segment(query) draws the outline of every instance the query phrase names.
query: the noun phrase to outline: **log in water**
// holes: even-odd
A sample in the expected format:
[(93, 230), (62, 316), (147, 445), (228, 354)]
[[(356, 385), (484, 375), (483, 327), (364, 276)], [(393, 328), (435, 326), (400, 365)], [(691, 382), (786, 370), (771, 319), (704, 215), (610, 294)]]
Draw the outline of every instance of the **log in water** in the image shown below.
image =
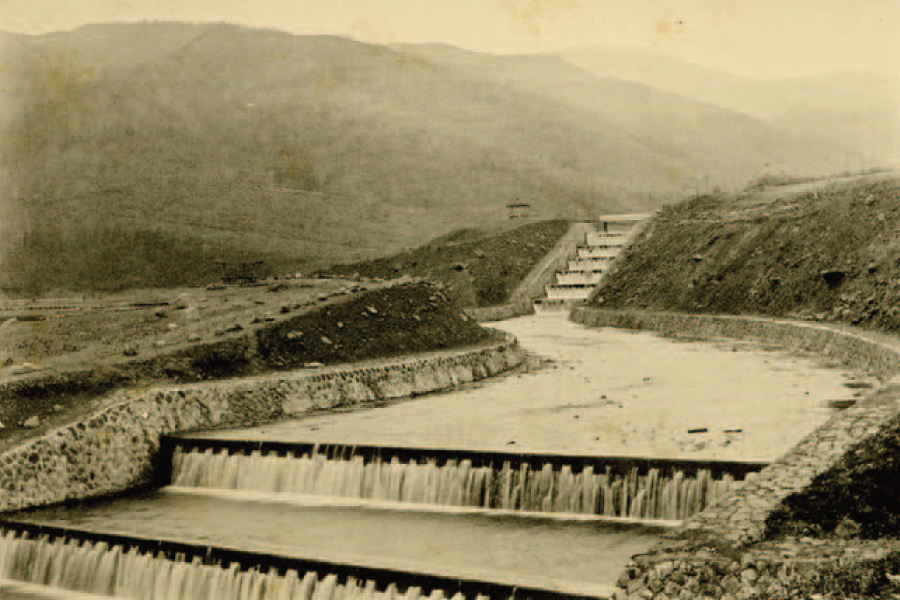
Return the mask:
[(317, 452), (283, 456), (253, 452), (249, 455), (211, 450), (185, 452), (176, 446), (172, 463), (172, 482), (175, 486), (235, 490), (247, 490), (448, 506), (479, 507), (493, 509), (586, 514), (647, 519), (684, 519), (701, 511), (735, 489), (740, 483), (727, 473), (714, 480), (708, 470), (700, 470), (691, 478), (678, 469), (666, 475), (660, 469), (651, 469), (642, 476), (635, 467), (625, 476), (613, 473), (610, 467), (597, 474), (590, 465), (577, 474), (571, 467), (547, 465), (537, 471), (525, 463), (515, 468), (507, 461), (499, 468), (491, 466), (474, 466), (470, 460), (450, 461), (440, 465), (433, 460), (401, 462), (396, 457), (387, 463), (379, 459), (366, 461), (365, 457), (332, 458)]

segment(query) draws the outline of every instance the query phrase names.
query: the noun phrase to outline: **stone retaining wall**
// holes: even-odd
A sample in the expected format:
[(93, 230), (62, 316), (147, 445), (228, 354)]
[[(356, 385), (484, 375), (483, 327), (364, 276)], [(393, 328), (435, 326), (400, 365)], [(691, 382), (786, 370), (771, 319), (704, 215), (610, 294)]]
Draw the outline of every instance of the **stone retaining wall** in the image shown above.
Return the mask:
[(478, 322), (498, 321), (533, 314), (535, 309), (531, 303), (520, 303), (518, 304), (507, 304), (498, 306), (486, 307), (473, 307), (464, 309), (464, 313), (471, 318)]
[(85, 419), (64, 426), (0, 455), (0, 512), (119, 492), (150, 483), (160, 436), (172, 432), (251, 425), (280, 418), (431, 392), (478, 380), (503, 372), (524, 360), (524, 355), (513, 338), (489, 345), (408, 358), (283, 373), (251, 378), (151, 388), (143, 391), (123, 390), (110, 396), (105, 407)]
[[(815, 476), (833, 466), (852, 445), (875, 433), (900, 411), (900, 385), (891, 385), (837, 414), (734, 493), (690, 519), (645, 556), (637, 557), (618, 583), (628, 598), (789, 598), (815, 578), (819, 568), (832, 562), (833, 556), (826, 556), (818, 540), (806, 540), (794, 546), (813, 545), (813, 551), (803, 558), (751, 545), (759, 542), (765, 536), (765, 520), (786, 496), (804, 489)], [(650, 330), (669, 335), (747, 340), (768, 343), (795, 350), (812, 351), (838, 359), (849, 366), (888, 379), (900, 372), (900, 345), (883, 335), (818, 324), (751, 317), (696, 315), (643, 311), (618, 311), (575, 307), (570, 318), (585, 325)], [(728, 548), (729, 557), (697, 548)], [(873, 558), (858, 554), (840, 559), (849, 561)]]
[(882, 334), (852, 330), (847, 327), (770, 318), (723, 315), (698, 315), (657, 311), (633, 311), (577, 307), (572, 311), (571, 320), (589, 326), (647, 330), (670, 336), (688, 336), (706, 339), (723, 338), (763, 342), (794, 350), (807, 351), (834, 358), (853, 369), (870, 373), (881, 379), (888, 379), (900, 373), (900, 342)]

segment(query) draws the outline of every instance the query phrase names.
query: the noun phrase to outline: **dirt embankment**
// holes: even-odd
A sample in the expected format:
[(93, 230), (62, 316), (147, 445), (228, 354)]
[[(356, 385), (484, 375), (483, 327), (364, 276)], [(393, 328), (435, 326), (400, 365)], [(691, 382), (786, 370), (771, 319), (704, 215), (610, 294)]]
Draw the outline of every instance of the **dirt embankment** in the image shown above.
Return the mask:
[(435, 240), (424, 246), (389, 257), (363, 262), (332, 267), (326, 274), (345, 276), (355, 274), (371, 278), (393, 278), (403, 275), (426, 278), (443, 283), (463, 306), (493, 306), (505, 303), (513, 291), (568, 230), (569, 222), (565, 220), (551, 220), (529, 224), (500, 232), (489, 232), (478, 230), (461, 230)]
[[(278, 370), (350, 362), (466, 346), (486, 341), (499, 334), (482, 328), (461, 314), (458, 306), (436, 284), (415, 281), (346, 296), (288, 314), (273, 315), (234, 324), (223, 331), (212, 332), (196, 343), (186, 342), (161, 351), (142, 353), (124, 361), (121, 350), (113, 354), (95, 350), (95, 361), (88, 367), (50, 370), (32, 377), (8, 380), (0, 385), (0, 450), (93, 410), (106, 392), (120, 388), (255, 375)], [(36, 417), (35, 426), (25, 426), (25, 421)], [(69, 343), (78, 339), (78, 331), (72, 331)], [(104, 314), (98, 312), (94, 319), (104, 319)], [(263, 287), (257, 294), (261, 297), (267, 293)], [(54, 340), (59, 345), (67, 340)]]
[(692, 312), (771, 315), (825, 321), (834, 321), (891, 331), (900, 330), (900, 178), (867, 178), (850, 183), (827, 185), (795, 195), (777, 188), (757, 191), (735, 198), (703, 196), (662, 211), (640, 237), (616, 273), (609, 278), (593, 304), (605, 308), (643, 308)]

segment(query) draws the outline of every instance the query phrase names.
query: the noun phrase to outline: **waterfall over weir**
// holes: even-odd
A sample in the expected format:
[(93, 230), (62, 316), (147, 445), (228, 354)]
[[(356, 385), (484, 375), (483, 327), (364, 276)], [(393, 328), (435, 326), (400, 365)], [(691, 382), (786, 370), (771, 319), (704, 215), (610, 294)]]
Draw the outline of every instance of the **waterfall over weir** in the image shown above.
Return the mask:
[(586, 466), (577, 474), (571, 466), (546, 464), (538, 471), (524, 461), (516, 468), (507, 460), (499, 468), (493, 465), (474, 466), (472, 460), (448, 460), (442, 464), (433, 459), (400, 461), (396, 456), (389, 461), (356, 455), (348, 458), (332, 458), (315, 450), (298, 456), (252, 451), (249, 455), (214, 449), (185, 451), (177, 445), (172, 454), (172, 484), (181, 487), (253, 491), (373, 500), (389, 502), (550, 513), (570, 513), (646, 519), (680, 520), (695, 514), (726, 495), (741, 483), (726, 472), (715, 480), (709, 470), (701, 469), (689, 478), (682, 470), (671, 469), (669, 473), (654, 467), (641, 476), (636, 466), (624, 474), (615, 474), (610, 466), (595, 474), (593, 466)]
[[(160, 548), (155, 550), (101, 540), (81, 539), (23, 531), (0, 529), (0, 597), (5, 586), (17, 582), (41, 587), (28, 589), (39, 594), (42, 586), (105, 597), (139, 600), (489, 600), (582, 600), (587, 597), (578, 594), (436, 579), (410, 582), (402, 573), (396, 573), (398, 581), (386, 583), (384, 573), (374, 579), (367, 576), (364, 569), (337, 574), (294, 568), (254, 566), (248, 569), (239, 563), (219, 560), (210, 548), (203, 558), (195, 552), (187, 554)], [(476, 591), (479, 587), (489, 593)]]

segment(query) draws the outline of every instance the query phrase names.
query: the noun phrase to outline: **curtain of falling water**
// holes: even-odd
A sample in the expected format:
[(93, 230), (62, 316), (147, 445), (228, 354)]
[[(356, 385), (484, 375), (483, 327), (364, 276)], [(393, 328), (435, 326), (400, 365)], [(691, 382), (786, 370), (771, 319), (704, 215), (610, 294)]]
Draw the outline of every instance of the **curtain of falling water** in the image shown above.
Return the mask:
[[(421, 588), (411, 587), (401, 593), (395, 584), (390, 584), (382, 591), (377, 591), (375, 582), (358, 580), (351, 577), (341, 584), (333, 573), (319, 579), (316, 573), (309, 572), (301, 576), (296, 570), (288, 570), (282, 575), (273, 569), (266, 573), (255, 570), (242, 571), (234, 564), (227, 568), (202, 564), (199, 558), (186, 563), (181, 556), (171, 560), (163, 556), (143, 553), (133, 548), (126, 551), (120, 546), (109, 547), (105, 542), (50, 540), (45, 536), (33, 540), (9, 530), (0, 539), (0, 578), (51, 586), (62, 589), (139, 600), (420, 600), (447, 600), (445, 593), (438, 588), (426, 597)], [(462, 594), (455, 594), (451, 600), (466, 600)], [(490, 600), (487, 596), (479, 595), (473, 600)]]
[(537, 472), (525, 464), (515, 470), (506, 462), (501, 468), (473, 467), (470, 460), (450, 461), (439, 467), (434, 461), (402, 463), (398, 460), (366, 462), (360, 455), (347, 460), (333, 459), (318, 453), (293, 456), (230, 454), (226, 451), (183, 452), (177, 447), (173, 456), (173, 485), (186, 487), (261, 491), (427, 504), (545, 512), (579, 513), (632, 518), (685, 519), (720, 499), (741, 484), (727, 474), (720, 479), (713, 479), (708, 470), (701, 470), (693, 477), (686, 477), (680, 470), (667, 477), (655, 468), (640, 476), (635, 468), (626, 476), (614, 475), (608, 467), (604, 473), (594, 473), (592, 466), (575, 475), (568, 465), (555, 470), (549, 463)]

